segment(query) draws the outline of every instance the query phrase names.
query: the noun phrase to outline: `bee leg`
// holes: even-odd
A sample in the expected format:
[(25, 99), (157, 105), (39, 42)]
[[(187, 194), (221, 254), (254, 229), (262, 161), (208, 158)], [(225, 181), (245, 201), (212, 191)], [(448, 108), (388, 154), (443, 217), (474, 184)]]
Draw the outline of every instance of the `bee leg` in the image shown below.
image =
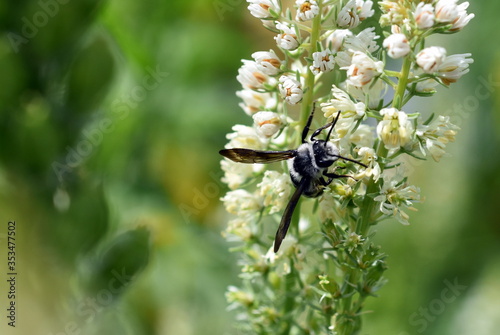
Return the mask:
[(333, 122), (331, 122), (315, 130), (312, 135), (310, 139), (312, 140), (310, 141), (314, 141), (314, 138), (323, 130), (333, 125)]
[(324, 178), (320, 178), (320, 182), (325, 186), (329, 185), (334, 179), (342, 178), (346, 178), (348, 177), (352, 178), (352, 176), (348, 175), (341, 175), (334, 173), (329, 173), (325, 171), (323, 174), (325, 176), (329, 178), (325, 182)]
[(327, 136), (326, 142), (327, 140), (328, 142), (331, 133), (340, 116), (341, 111), (340, 110), (337, 114), (336, 118), (331, 122), (315, 130), (310, 139), (312, 140), (310, 141), (314, 141), (314, 139), (321, 131), (330, 127), (332, 127), (331, 128)]
[(302, 143), (305, 143), (306, 141), (307, 136), (309, 132), (313, 117), (314, 115), (315, 103), (314, 101), (311, 113), (308, 118), (307, 122), (303, 130), (302, 135)]

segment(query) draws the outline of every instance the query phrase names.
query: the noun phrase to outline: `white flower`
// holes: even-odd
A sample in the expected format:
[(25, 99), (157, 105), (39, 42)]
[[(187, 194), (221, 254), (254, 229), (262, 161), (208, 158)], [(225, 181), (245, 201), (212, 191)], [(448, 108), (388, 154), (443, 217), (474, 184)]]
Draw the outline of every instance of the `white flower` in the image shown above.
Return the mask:
[(262, 181), (257, 186), (259, 189), (259, 193), (263, 200), (263, 205), (270, 208), (269, 210), (269, 214), (280, 213), (284, 210), (288, 202), (293, 189), (289, 175), (285, 173), (280, 173), (273, 170), (266, 170)]
[(288, 50), (295, 50), (299, 45), (297, 34), (295, 29), (289, 24), (284, 22), (280, 22), (276, 21), (276, 29), (281, 30), (279, 31), (283, 32), (274, 37), (278, 46), (283, 49)]
[(416, 62), (423, 71), (427, 73), (432, 73), (436, 72), (446, 58), (446, 49), (441, 47), (433, 46), (424, 49), (419, 52), (416, 57)]
[(297, 240), (294, 235), (288, 234), (286, 238), (283, 240), (279, 250), (276, 254), (274, 251), (274, 244), (269, 248), (267, 253), (263, 257), (266, 263), (267, 264), (272, 267), (272, 268), (281, 279), (292, 271), (292, 266), (297, 266), (297, 263), (291, 266), (292, 260), (291, 262), (292, 256), (297, 256), (303, 247), (299, 245)]
[(434, 24), (435, 17), (434, 12), (434, 8), (431, 4), (427, 4), (423, 2), (421, 2), (416, 6), (414, 17), (416, 22), (419, 29), (424, 29), (431, 28)]
[(474, 59), (470, 58), (471, 54), (467, 53), (465, 54), (457, 54), (446, 57), (438, 69), (438, 75), (444, 83), (448, 85), (457, 81), (465, 74), (469, 72), (469, 64), (473, 63)]
[(260, 210), (261, 206), (259, 197), (245, 190), (241, 189), (238, 189), (227, 192), (225, 196), (221, 200), (224, 204), (226, 211), (231, 214), (237, 215), (240, 217), (244, 217), (250, 215), (256, 214)]
[(393, 34), (387, 37), (383, 42), (383, 46), (388, 49), (388, 55), (392, 58), (397, 59), (406, 56), (410, 51), (410, 46), (408, 40), (404, 34), (397, 33), (399, 34)]
[(252, 15), (257, 18), (261, 19), (265, 19), (272, 18), (272, 16), (270, 12), (269, 11), (270, 9), (277, 13), (280, 11), (279, 6), (275, 0), (248, 0), (246, 1), (251, 4), (249, 4), (248, 8), (251, 14)]
[(360, 22), (360, 18), (357, 12), (356, 0), (350, 0), (339, 12), (337, 17), (337, 21), (336, 21), (338, 26), (344, 28), (353, 28), (358, 26)]
[(346, 118), (350, 117), (356, 120), (363, 118), (365, 114), (366, 108), (364, 103), (360, 102), (354, 103), (356, 102), (352, 101), (348, 94), (334, 85), (332, 87), (332, 92), (333, 98), (328, 101), (327, 103), (323, 103), (320, 105), (325, 117), (326, 118), (332, 120), (336, 116), (338, 111), (341, 111), (342, 117)]
[(335, 64), (334, 57), (332, 53), (329, 49), (325, 49), (325, 50), (313, 53), (313, 63), (310, 67), (311, 72), (315, 74), (315, 75), (320, 73), (321, 72), (328, 72), (332, 70), (333, 70)]
[(364, 124), (360, 124), (356, 130), (350, 134), (348, 138), (349, 142), (361, 147), (372, 147), (374, 143), (375, 137), (374, 139), (374, 134), (375, 134), (374, 130), (371, 126)]
[[(447, 143), (455, 141), (455, 137), (458, 129), (460, 128), (450, 122), (450, 116), (439, 116), (437, 119), (433, 121), (428, 125), (420, 125), (415, 134), (420, 138), (425, 141), (425, 148), (430, 153), (432, 158), (437, 162), (446, 154), (445, 149)], [(424, 155), (425, 151), (423, 151)]]
[(314, 0), (296, 0), (297, 11), (296, 18), (297, 21), (305, 21), (313, 19), (313, 18), (319, 14), (319, 7), (316, 1)]
[(255, 299), (252, 293), (245, 292), (234, 286), (229, 286), (227, 291), (225, 295), (227, 300), (230, 304), (228, 308), (230, 310), (236, 309), (241, 306), (246, 307), (250, 306), (254, 303)]
[(374, 12), (376, 12), (372, 9), (373, 3), (373, 2), (369, 0), (356, 0), (356, 7), (359, 17), (360, 21), (362, 21), (369, 17), (373, 16)]
[(338, 52), (342, 48), (344, 41), (347, 36), (353, 36), (352, 32), (350, 30), (346, 29), (337, 29), (330, 35), (329, 35), (326, 41), (327, 46), (329, 46), (330, 50), (334, 53)]
[(375, 61), (369, 56), (362, 52), (356, 51), (353, 55), (352, 59), (352, 63), (347, 70), (348, 83), (354, 86), (362, 87), (371, 83), (373, 79), (379, 75), (383, 72), (384, 63), (381, 61)]
[(227, 139), (230, 139), (229, 143), (224, 147), (229, 148), (245, 148), (257, 150), (261, 150), (265, 147), (264, 143), (258, 135), (254, 128), (242, 125), (236, 125), (232, 127), (234, 132), (226, 135)]
[(289, 76), (281, 76), (279, 79), (279, 89), (282, 96), (288, 104), (296, 104), (302, 100), (303, 92), (301, 83), (295, 79)]
[(238, 70), (237, 80), (241, 83), (244, 88), (255, 89), (262, 88), (264, 83), (268, 82), (268, 76), (262, 72), (262, 68), (255, 62), (247, 60), (243, 60), (243, 65)]
[(362, 169), (353, 177), (359, 180), (360, 179), (365, 179), (370, 180), (372, 177), (375, 182), (380, 178), (381, 174), (381, 169), (377, 161), (377, 156), (374, 149), (370, 147), (361, 147), (358, 151), (359, 158), (357, 159), (369, 167), (368, 168)]
[(269, 138), (276, 134), (283, 126), (283, 122), (282, 117), (278, 114), (273, 112), (267, 111), (260, 111), (252, 116), (258, 133), (265, 137), (265, 138)]
[(401, 1), (387, 0), (382, 1), (378, 2), (383, 14), (380, 19), (381, 26), (391, 25), (389, 24), (396, 25), (403, 25), (404, 21), (408, 19), (408, 10), (406, 6), (405, 2)]
[(341, 84), (341, 87), (345, 89), (352, 97), (359, 101), (364, 101), (365, 105), (372, 109), (378, 109), (380, 102), (383, 98), (387, 91), (388, 85), (381, 80), (377, 80), (369, 85), (358, 87), (351, 84), (347, 81)]
[(350, 51), (341, 51), (337, 53), (335, 57), (335, 61), (340, 68), (345, 70), (346, 69), (351, 65), (352, 61), (352, 54), (354, 54)]
[(369, 54), (376, 52), (379, 48), (377, 40), (381, 36), (375, 35), (375, 30), (374, 27), (365, 29), (356, 35), (346, 35), (343, 46), (343, 51), (337, 52), (335, 60), (340, 68), (347, 68), (351, 65), (353, 56), (356, 51), (364, 53)]
[(438, 82), (436, 80), (432, 79), (427, 79), (417, 82), (416, 88), (415, 88), (417, 92), (424, 93), (434, 93), (436, 92), (435, 88), (438, 84)]
[[(333, 98), (326, 103), (322, 103), (321, 107), (325, 117), (330, 121), (337, 117), (338, 111), (342, 111), (334, 129), (337, 135), (337, 139), (341, 141), (337, 144), (342, 148), (350, 148), (350, 143), (354, 143), (357, 141), (363, 141), (368, 140), (362, 132), (365, 128), (358, 128), (353, 134), (353, 130), (358, 123), (358, 120), (364, 119), (366, 112), (365, 103), (352, 101), (348, 94), (340, 89), (339, 89), (333, 84), (332, 91)], [(370, 138), (374, 137), (370, 133)]]
[(465, 2), (457, 6), (458, 11), (458, 15), (456, 19), (453, 22), (453, 26), (449, 29), (452, 31), (456, 31), (460, 30), (467, 25), (470, 21), (476, 15), (472, 14), (468, 14), (467, 11), (466, 11), (469, 5), (469, 2)]
[(372, 1), (354, 0), (350, 0), (339, 12), (337, 19), (337, 26), (344, 28), (354, 28), (358, 26), (360, 22), (364, 20), (369, 17), (373, 16), (374, 10), (372, 9), (373, 3)]
[(248, 220), (243, 218), (238, 217), (238, 218), (233, 219), (228, 222), (228, 226), (222, 234), (224, 238), (231, 242), (250, 241), (253, 235), (251, 228), (248, 224)]
[(356, 35), (350, 35), (346, 37), (344, 44), (344, 49), (346, 49), (351, 53), (358, 51), (363, 52), (369, 54), (376, 52), (379, 48), (377, 41), (380, 37), (375, 32), (375, 28), (371, 27), (372, 28), (366, 28)]
[(252, 56), (257, 64), (262, 68), (262, 72), (268, 75), (275, 75), (279, 72), (281, 63), (280, 59), (278, 57), (272, 49), (268, 52), (262, 51), (253, 53)]
[(224, 175), (221, 180), (226, 184), (227, 184), (229, 188), (233, 190), (240, 187), (243, 184), (252, 176), (257, 173), (263, 170), (264, 166), (263, 164), (243, 164), (234, 162), (228, 159), (222, 159), (221, 162), (221, 167), (224, 172)]
[(387, 149), (398, 149), (410, 143), (413, 135), (413, 126), (406, 113), (395, 108), (383, 108), (380, 112), (384, 119), (377, 124), (377, 132), (378, 136), (382, 141)]
[(435, 5), (435, 15), (436, 21), (441, 22), (453, 22), (458, 18), (459, 12), (457, 4), (456, 5), (457, 0), (439, 0)]
[[(433, 78), (428, 78), (424, 79), (420, 78), (415, 81), (416, 85), (415, 89), (417, 92), (424, 93), (435, 93), (436, 91), (435, 87), (438, 85), (438, 81), (437, 81)], [(418, 77), (422, 76), (425, 72), (421, 69), (419, 68), (414, 71), (410, 73), (409, 78), (413, 80), (414, 80)]]
[(345, 188), (340, 185), (334, 184), (333, 189), (339, 192), (334, 192), (331, 187), (327, 187), (319, 198), (318, 203), (318, 217), (321, 222), (325, 222), (328, 220), (335, 220), (338, 216), (336, 211), (337, 209), (339, 200), (336, 197), (337, 194), (347, 196), (352, 196), (352, 189)]
[(416, 202), (420, 202), (420, 189), (403, 181), (391, 180), (384, 179), (384, 183), (380, 195), (376, 196), (373, 200), (380, 202), (380, 211), (389, 216), (393, 216), (401, 223), (405, 225), (409, 224), (408, 220), (409, 216), (402, 209), (417, 210), (412, 205)]
[(244, 101), (238, 105), (244, 110), (246, 114), (251, 116), (260, 110), (265, 109), (273, 109), (276, 105), (276, 99), (269, 93), (263, 93), (259, 92), (249, 89), (246, 89), (236, 92), (236, 95)]

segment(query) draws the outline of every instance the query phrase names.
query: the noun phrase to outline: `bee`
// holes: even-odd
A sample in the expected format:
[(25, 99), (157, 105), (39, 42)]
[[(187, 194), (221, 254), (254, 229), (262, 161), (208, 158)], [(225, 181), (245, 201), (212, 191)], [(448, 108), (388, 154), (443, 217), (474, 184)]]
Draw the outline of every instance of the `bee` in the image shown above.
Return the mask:
[[(358, 161), (341, 156), (339, 150), (334, 144), (329, 141), (330, 136), (339, 118), (341, 112), (339, 111), (335, 119), (331, 122), (315, 130), (311, 136), (309, 143), (306, 139), (309, 132), (314, 113), (314, 106), (312, 111), (302, 132), (302, 143), (297, 149), (281, 151), (265, 151), (240, 148), (225, 149), (218, 151), (221, 155), (235, 162), (244, 163), (270, 163), (284, 160), (288, 160), (289, 173), (292, 181), (296, 189), (290, 199), (285, 209), (278, 229), (275, 237), (274, 248), (274, 252), (278, 251), (290, 225), (294, 210), (301, 196), (302, 195), (312, 198), (320, 196), (323, 192), (324, 188), (330, 184), (334, 179), (348, 177), (352, 177), (348, 175), (340, 175), (333, 172), (328, 172), (329, 167), (333, 165), (338, 159), (341, 159), (355, 163), (367, 168), (366, 165)], [(325, 140), (315, 139), (321, 132), (330, 127), (330, 129)]]

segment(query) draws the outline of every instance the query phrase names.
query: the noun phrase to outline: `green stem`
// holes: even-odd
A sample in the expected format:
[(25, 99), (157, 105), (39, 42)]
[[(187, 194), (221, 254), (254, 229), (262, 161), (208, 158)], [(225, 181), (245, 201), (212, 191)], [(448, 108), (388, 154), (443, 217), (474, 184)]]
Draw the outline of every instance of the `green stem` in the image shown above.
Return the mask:
[[(314, 93), (315, 76), (308, 67), (307, 70), (304, 88), (303, 88), (305, 92), (303, 98), (301, 106), (301, 111), (299, 125), (299, 129), (303, 129), (307, 122), (308, 117), (310, 113), (310, 109), (313, 101)], [(317, 51), (317, 42), (319, 38), (320, 34), (321, 26), (321, 15), (317, 15), (313, 20), (312, 25), (312, 29), (310, 37), (310, 41), (308, 47), (308, 56), (311, 57), (313, 53)], [(321, 7), (320, 10), (321, 13)]]
[(404, 104), (403, 102), (409, 75), (412, 63), (410, 57), (405, 57), (404, 61), (403, 62), (402, 68), (396, 92), (393, 101), (393, 107), (398, 109), (402, 108)]

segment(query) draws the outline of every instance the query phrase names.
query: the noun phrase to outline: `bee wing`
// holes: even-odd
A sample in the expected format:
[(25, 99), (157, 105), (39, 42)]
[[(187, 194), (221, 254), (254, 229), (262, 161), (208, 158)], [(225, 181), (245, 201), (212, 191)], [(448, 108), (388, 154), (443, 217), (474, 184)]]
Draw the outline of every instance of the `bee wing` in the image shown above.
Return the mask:
[(290, 159), (297, 155), (297, 150), (277, 151), (262, 151), (249, 149), (239, 148), (234, 148), (232, 149), (228, 149), (220, 150), (219, 153), (223, 156), (233, 161), (243, 163), (267, 163)]
[(285, 210), (276, 234), (274, 245), (274, 252), (276, 253), (279, 249), (282, 242), (285, 237), (289, 227), (293, 214), (295, 208), (299, 200), (301, 195), (306, 187), (310, 182), (310, 178), (305, 178), (303, 177), (297, 188), (293, 194)]

